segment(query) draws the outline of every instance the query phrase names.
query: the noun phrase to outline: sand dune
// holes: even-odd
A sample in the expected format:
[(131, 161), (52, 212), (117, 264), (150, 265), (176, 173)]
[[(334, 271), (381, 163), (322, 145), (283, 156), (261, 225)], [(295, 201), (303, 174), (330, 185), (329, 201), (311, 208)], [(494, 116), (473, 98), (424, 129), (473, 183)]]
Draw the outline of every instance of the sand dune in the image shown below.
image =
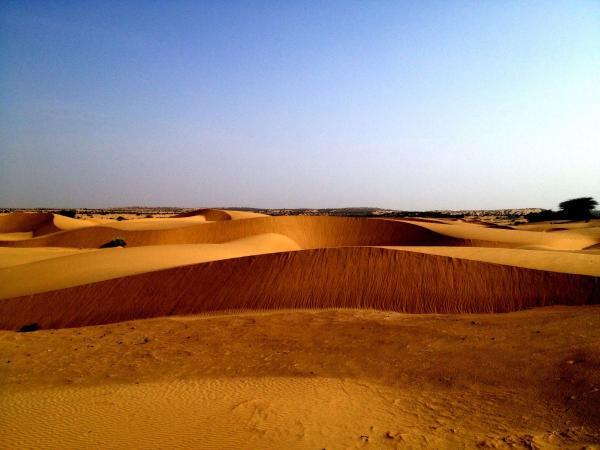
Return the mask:
[[(292, 308), (369, 308), (416, 313), (441, 312), (452, 313), (507, 312), (537, 306), (594, 304), (599, 302), (600, 256), (592, 251), (581, 251), (600, 242), (589, 227), (553, 233), (491, 228), (478, 224), (329, 217), (268, 217), (240, 216), (245, 220), (231, 220), (230, 211), (197, 210), (169, 219), (145, 219), (117, 222), (109, 228), (53, 215), (15, 216), (16, 226), (4, 220), (6, 230), (37, 226), (49, 222), (66, 230), (26, 240), (5, 242), (0, 254), (0, 326), (13, 329), (34, 321), (45, 327), (70, 327), (165, 315), (203, 313), (212, 311)], [(124, 238), (128, 247), (89, 251), (116, 237)], [(125, 223), (129, 229), (115, 229)]]
[(234, 220), (263, 217), (267, 217), (265, 214), (243, 211), (224, 210), (207, 208), (203, 209), (193, 210), (178, 214), (174, 217), (184, 218), (204, 216), (207, 221), (215, 221)]
[(540, 306), (597, 304), (600, 300), (600, 277), (550, 272), (414, 252), (367, 247), (348, 247), (279, 253), (231, 259), (168, 269), (20, 297), (6, 298), (0, 301), (0, 328), (15, 329), (27, 323), (36, 322), (45, 328), (72, 327), (175, 314), (195, 314), (209, 311), (296, 308), (367, 308), (417, 313), (453, 313), (506, 312)]
[[(111, 248), (96, 250), (76, 250), (58, 249), (45, 252), (37, 249), (12, 249), (14, 264), (0, 269), (0, 299), (59, 289), (141, 273), (202, 262), (299, 249), (298, 245), (286, 236), (274, 234), (263, 234), (219, 244), (192, 244), (149, 246), (125, 248)], [(2, 250), (0, 248), (0, 256), (4, 257)], [(23, 253), (14, 253), (19, 250)]]
[(28, 247), (38, 246), (95, 248), (116, 237), (123, 237), (130, 246), (193, 243), (220, 243), (257, 234), (271, 233), (284, 234), (306, 249), (347, 245), (453, 245), (516, 248), (542, 248), (566, 250), (580, 250), (596, 245), (600, 242), (600, 228), (587, 228), (551, 233), (490, 228), (478, 225), (457, 222), (449, 224), (426, 221), (329, 217), (261, 217), (242, 220), (224, 220), (199, 224), (198, 220), (204, 216), (193, 215), (171, 219), (142, 219), (111, 223), (110, 227), (104, 226), (91, 227), (86, 224), (76, 227), (67, 228), (61, 221), (64, 231), (19, 241), (0, 241), (0, 245)]
[(531, 231), (540, 231), (544, 232), (556, 230), (572, 230), (586, 228), (595, 228), (600, 227), (600, 219), (592, 219), (588, 221), (572, 221), (566, 220), (548, 221), (524, 224), (518, 225), (514, 227), (515, 229)]
[(507, 248), (461, 247), (452, 247), (436, 246), (432, 247), (420, 246), (397, 246), (386, 248), (430, 254), (492, 263), (539, 270), (568, 273), (600, 277), (600, 255), (585, 251), (579, 252), (543, 250), (534, 250)]
[(598, 243), (599, 236), (581, 234), (577, 231), (568, 230), (560, 233), (546, 233), (486, 227), (475, 224), (462, 223), (448, 224), (422, 223), (423, 227), (440, 234), (458, 239), (466, 240), (468, 246), (499, 247), (516, 248), (541, 247), (565, 250), (581, 250)]
[(51, 213), (32, 213), (16, 212), (0, 216), (0, 240), (19, 240), (46, 235), (58, 232), (98, 226), (106, 226), (116, 230), (160, 230), (190, 226), (205, 222), (246, 219), (266, 216), (263, 214), (247, 212), (210, 209), (200, 209), (176, 215), (170, 218), (138, 218), (121, 221), (101, 218), (77, 219)]
[[(49, 247), (35, 247), (31, 248), (9, 247), (0, 247), (0, 268), (11, 267), (38, 261), (71, 255), (75, 255), (80, 253), (94, 251), (101, 251), (94, 249), (79, 249), (71, 248)], [(12, 283), (0, 275), (0, 279), (4, 285)]]
[(56, 214), (50, 213), (34, 213), (14, 212), (9, 214), (0, 215), (0, 233), (32, 233), (29, 237), (33, 237), (68, 230), (72, 230), (95, 226), (95, 223), (87, 220), (71, 218)]
[(24, 231), (26, 232), (16, 232), (4, 233), (0, 233), (0, 242), (10, 241), (23, 240), (29, 239), (33, 238), (33, 232), (29, 231)]
[(49, 213), (36, 213), (14, 212), (13, 213), (0, 215), (0, 233), (4, 233), (23, 232), (32, 231), (43, 224), (53, 219), (53, 214)]
[(0, 245), (26, 247), (44, 246), (57, 247), (97, 248), (106, 242), (121, 236), (129, 246), (202, 243), (220, 243), (255, 235), (269, 233), (286, 235), (304, 249), (314, 248), (365, 245), (462, 245), (464, 240), (443, 235), (425, 228), (419, 224), (388, 220), (335, 217), (283, 217), (265, 217), (207, 223), (199, 225), (173, 229), (145, 230), (117, 230), (106, 227), (85, 228), (57, 233), (23, 241), (0, 242)]

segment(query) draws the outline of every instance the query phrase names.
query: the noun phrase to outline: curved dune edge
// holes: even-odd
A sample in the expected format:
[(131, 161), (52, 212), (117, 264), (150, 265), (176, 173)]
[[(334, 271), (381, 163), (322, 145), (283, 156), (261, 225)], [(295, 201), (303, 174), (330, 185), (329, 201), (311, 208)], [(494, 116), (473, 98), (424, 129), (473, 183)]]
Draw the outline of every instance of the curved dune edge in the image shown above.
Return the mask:
[(63, 231), (75, 230), (80, 228), (93, 227), (98, 225), (91, 221), (83, 219), (76, 219), (52, 213), (38, 213), (14, 212), (0, 216), (0, 233), (4, 234), (7, 233), (15, 234), (20, 233), (24, 235), (31, 234), (30, 238)]
[(36, 247), (41, 246), (58, 247), (97, 248), (102, 244), (117, 237), (125, 238), (129, 246), (193, 243), (219, 243), (242, 238), (255, 234), (274, 233), (286, 235), (304, 248), (368, 245), (440, 245), (513, 248), (542, 248), (577, 251), (598, 245), (600, 238), (593, 233), (582, 233), (576, 230), (554, 233), (500, 229), (462, 223), (445, 224), (428, 221), (407, 221), (394, 219), (333, 217), (329, 216), (269, 216), (212, 222), (198, 221), (199, 215), (167, 219), (144, 219), (113, 223), (108, 226), (103, 225), (85, 226), (22, 240), (0, 240), (0, 246), (15, 247)]
[(18, 232), (0, 233), (0, 241), (6, 242), (7, 241), (15, 241), (32, 239), (33, 237), (33, 232), (29, 231), (25, 231), (27, 232)]
[(53, 213), (36, 213), (12, 212), (12, 213), (0, 215), (0, 233), (8, 233), (32, 231), (34, 229), (49, 221), (51, 221), (53, 217)]
[(0, 247), (0, 292), (2, 289), (2, 284), (7, 282), (3, 280), (1, 269), (32, 263), (34, 262), (74, 255), (87, 252), (91, 252), (102, 251), (99, 249), (80, 249), (72, 248), (50, 247), (34, 247), (30, 248), (20, 247)]
[(467, 240), (449, 237), (427, 229), (419, 224), (390, 220), (318, 216), (283, 216), (275, 217), (268, 216), (255, 218), (207, 223), (175, 229), (151, 230), (117, 230), (107, 227), (94, 227), (61, 232), (22, 241), (1, 241), (0, 245), (8, 247), (62, 247), (95, 248), (117, 237), (124, 238), (128, 246), (204, 243), (221, 243), (260, 234), (273, 233), (286, 235), (304, 249), (327, 247), (383, 245), (466, 245)]
[(43, 252), (49, 248), (30, 248), (0, 249), (0, 258), (5, 252), (10, 257), (9, 250), (20, 250), (25, 255), (12, 255), (12, 260), (18, 262), (19, 256), (23, 260), (30, 258), (31, 262), (0, 268), (0, 299), (50, 291), (147, 272), (205, 262), (278, 252), (299, 250), (299, 246), (286, 236), (275, 234), (261, 234), (221, 244), (191, 244), (148, 246), (125, 248), (114, 248), (89, 250), (56, 249), (52, 252)]
[(218, 221), (233, 220), (263, 217), (269, 217), (265, 214), (246, 211), (238, 211), (221, 209), (207, 208), (203, 208), (176, 214), (173, 218), (182, 218), (198, 216), (200, 215), (205, 217), (207, 221)]
[(61, 228), (57, 227), (54, 222), (56, 217), (54, 213), (37, 213), (13, 212), (8, 214), (0, 215), (0, 233), (7, 235), (7, 240), (31, 239), (40, 235), (54, 233), (62, 231)]
[(348, 247), (262, 255), (206, 263), (141, 274), (44, 293), (0, 300), (0, 328), (16, 329), (25, 324), (35, 322), (44, 328), (58, 328), (100, 324), (152, 317), (230, 310), (252, 310), (326, 308), (365, 308), (412, 313), (490, 313), (507, 312), (539, 306), (596, 304), (600, 302), (600, 279), (596, 277), (549, 272), (382, 248)]
[(466, 240), (472, 246), (518, 248), (524, 247), (539, 246), (561, 250), (581, 250), (599, 243), (599, 237), (592, 234), (585, 234), (575, 230), (570, 230), (557, 233), (550, 233), (535, 231), (525, 231), (517, 229), (508, 229), (465, 223), (446, 224), (429, 222), (423, 222), (419, 224), (424, 228), (449, 237)]
[(531, 269), (600, 277), (600, 255), (582, 251), (577, 252), (571, 251), (562, 251), (539, 249), (533, 250), (525, 249), (503, 248), (468, 247), (420, 246), (393, 246), (385, 248), (443, 256), (512, 266)]
[[(28, 248), (0, 248), (0, 299), (34, 294), (170, 268), (214, 261), (271, 253), (295, 251), (301, 250), (297, 243), (284, 235), (268, 233), (235, 240), (220, 244), (190, 244), (143, 246), (126, 248), (86, 249), (38, 247)], [(414, 252), (512, 266), (522, 268), (600, 277), (600, 255), (580, 252), (509, 249), (503, 248), (424, 246), (387, 246), (389, 250)]]
[(0, 216), (0, 240), (24, 240), (64, 231), (68, 231), (86, 228), (103, 226), (117, 230), (159, 230), (197, 225), (204, 222), (233, 220), (263, 217), (269, 217), (263, 214), (247, 212), (210, 209), (200, 209), (165, 218), (150, 218), (132, 219), (121, 222), (109, 219), (76, 219), (52, 213), (42, 213), (14, 212)]

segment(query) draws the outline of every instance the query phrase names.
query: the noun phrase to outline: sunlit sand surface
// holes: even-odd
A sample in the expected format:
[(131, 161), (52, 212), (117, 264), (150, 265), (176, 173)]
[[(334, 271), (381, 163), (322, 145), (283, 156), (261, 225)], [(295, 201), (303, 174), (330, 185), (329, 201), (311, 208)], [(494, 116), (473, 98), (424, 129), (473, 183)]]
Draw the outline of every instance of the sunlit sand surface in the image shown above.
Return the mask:
[[(600, 443), (600, 221), (528, 224), (511, 227), (428, 219), (406, 220), (330, 217), (275, 217), (231, 211), (200, 210), (168, 218), (149, 218), (118, 221), (98, 218), (74, 219), (46, 213), (0, 215), (0, 448), (239, 448), (243, 449), (436, 448), (580, 448)], [(98, 248), (117, 237), (128, 243), (124, 248)], [(34, 322), (41, 330), (24, 334), (15, 330)]]

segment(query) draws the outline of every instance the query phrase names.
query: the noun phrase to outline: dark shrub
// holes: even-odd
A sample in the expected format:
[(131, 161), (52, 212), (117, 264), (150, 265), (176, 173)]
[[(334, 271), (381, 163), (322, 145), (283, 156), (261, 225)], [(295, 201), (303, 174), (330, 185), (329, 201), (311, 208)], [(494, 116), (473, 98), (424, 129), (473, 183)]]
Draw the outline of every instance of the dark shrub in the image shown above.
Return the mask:
[(118, 221), (122, 221), (127, 220), (127, 219), (121, 216), (119, 216), (115, 219)]
[(19, 332), (31, 332), (39, 330), (40, 328), (38, 323), (30, 323), (32, 324), (23, 325), (19, 330)]
[(105, 248), (120, 247), (124, 247), (127, 245), (125, 241), (121, 238), (118, 237), (100, 246), (100, 248)]
[(56, 214), (72, 218), (76, 218), (77, 212), (78, 211), (74, 209), (70, 209), (68, 210), (63, 210), (56, 212)]
[(531, 223), (536, 222), (558, 220), (564, 217), (560, 213), (549, 210), (541, 210), (543, 211), (528, 214), (524, 216), (527, 221)]

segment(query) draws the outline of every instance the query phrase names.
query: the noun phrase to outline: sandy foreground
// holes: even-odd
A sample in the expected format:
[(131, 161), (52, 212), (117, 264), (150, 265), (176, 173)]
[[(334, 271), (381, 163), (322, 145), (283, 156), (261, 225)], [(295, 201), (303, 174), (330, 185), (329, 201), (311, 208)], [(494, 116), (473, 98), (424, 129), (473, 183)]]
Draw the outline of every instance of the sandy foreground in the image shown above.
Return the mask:
[[(600, 223), (522, 225), (510, 229), (453, 221), (358, 219), (331, 217), (277, 217), (212, 210), (202, 210), (177, 217), (122, 221), (69, 219), (49, 214), (15, 214), (0, 216), (0, 441), (0, 448), (167, 448), (238, 449), (459, 448), (598, 448), (600, 441)], [(99, 249), (102, 244), (119, 236), (128, 247)], [(24, 334), (15, 330), (34, 322), (42, 329)]]
[(2, 393), (0, 397), (0, 428), (5, 448), (27, 448), (42, 444), (47, 448), (132, 448), (202, 448), (334, 448), (512, 447), (577, 448), (599, 442), (600, 370), (600, 311), (597, 306), (583, 307), (554, 307), (497, 315), (412, 315), (364, 310), (286, 311), (269, 313), (161, 318), (90, 327), (24, 333), (0, 332)]

